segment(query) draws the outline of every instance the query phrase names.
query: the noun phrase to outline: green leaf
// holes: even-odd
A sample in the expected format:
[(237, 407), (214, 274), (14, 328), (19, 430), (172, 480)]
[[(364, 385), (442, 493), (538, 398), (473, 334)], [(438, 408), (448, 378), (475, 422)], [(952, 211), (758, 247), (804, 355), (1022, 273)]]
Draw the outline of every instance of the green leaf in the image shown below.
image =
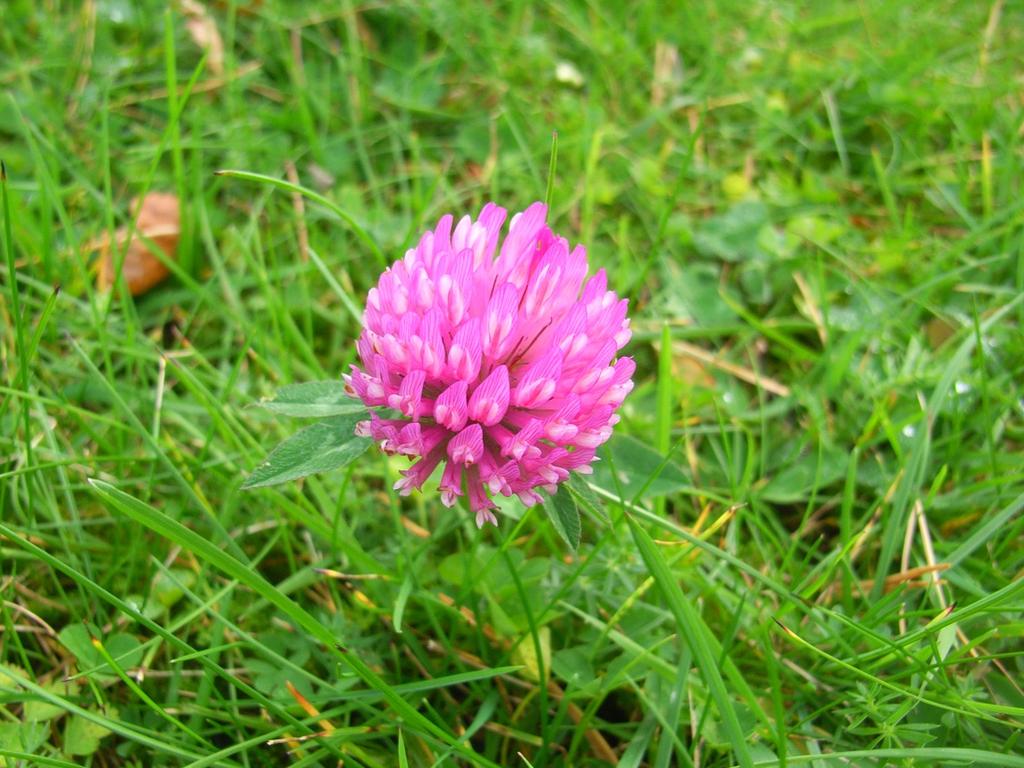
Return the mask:
[(404, 742), (404, 731), (399, 727), (398, 736), (398, 752), (399, 768), (408, 768), (409, 765), (408, 758)]
[(366, 412), (365, 406), (359, 401), (352, 398), (345, 390), (345, 384), (340, 380), (327, 380), (288, 385), (280, 389), (273, 397), (254, 404), (273, 413), (287, 416), (309, 418), (321, 418)]
[(574, 689), (579, 689), (595, 680), (596, 674), (592, 663), (584, 647), (573, 647), (560, 650), (553, 654), (551, 661), (551, 668), (554, 673)]
[[(123, 633), (116, 633), (107, 637), (103, 642), (108, 653), (123, 670), (131, 670), (141, 665), (144, 657), (144, 651), (139, 640), (134, 636)], [(108, 663), (105, 669), (111, 669)]]
[(153, 601), (159, 607), (168, 608), (177, 603), (185, 595), (185, 590), (191, 588), (197, 579), (194, 572), (181, 568), (173, 568), (166, 571), (160, 571), (153, 578), (148, 602)]
[(49, 730), (49, 725), (44, 722), (13, 722), (9, 723), (0, 723), (0, 750), (33, 753), (45, 743)]
[(542, 671), (546, 682), (550, 675), (551, 667), (551, 631), (549, 626), (542, 626), (537, 629), (537, 636), (542, 656), (543, 666), (538, 658), (537, 647), (528, 637), (520, 642), (514, 649), (512, 655), (512, 661), (523, 666), (522, 672), (526, 678), (535, 681), (539, 681)]
[[(618, 495), (620, 485), (624, 499), (648, 500), (693, 487), (688, 478), (673, 460), (666, 462), (664, 456), (643, 442), (627, 435), (614, 435), (601, 450), (611, 455), (612, 462), (602, 461), (595, 464), (593, 476), (587, 481), (595, 486)], [(613, 464), (617, 478), (612, 476)]]
[(326, 419), (302, 430), (275, 448), (263, 463), (256, 468), (243, 484), (242, 488), (255, 488), (280, 484), (316, 473), (344, 467), (360, 456), (371, 444), (371, 439), (355, 436), (354, 431), (357, 422), (361, 420), (359, 416), (349, 415)]
[(719, 265), (705, 262), (695, 262), (680, 266), (671, 261), (665, 267), (662, 278), (663, 288), (657, 297), (658, 305), (666, 315), (691, 318), (696, 325), (707, 327), (723, 326), (736, 321), (737, 314), (722, 298), (722, 291), (726, 290), (722, 285)]
[(793, 503), (805, 500), (817, 490), (829, 486), (843, 478), (847, 468), (849, 457), (837, 450), (826, 450), (820, 455), (815, 453), (796, 457), (794, 461), (772, 477), (760, 492), (761, 498), (774, 503)]
[(514, 620), (505, 609), (498, 598), (489, 594), (489, 590), (485, 588), (479, 590), (484, 596), (493, 628), (501, 637), (511, 638), (521, 633), (524, 629), (525, 619), (521, 623)]
[(583, 511), (600, 519), (604, 519), (602, 512), (602, 504), (588, 483), (584, 476), (573, 473), (563, 485), (571, 492), (578, 506), (582, 507)]
[(762, 228), (769, 224), (768, 210), (762, 203), (754, 201), (744, 201), (721, 213), (717, 214), (702, 222), (694, 236), (694, 246), (701, 255), (712, 257), (731, 262), (745, 261), (763, 257), (764, 253), (757, 243), (758, 235)]
[[(23, 709), (23, 719), (31, 723), (48, 721), (60, 716), (67, 710), (53, 702), (42, 700), (32, 700), (24, 702)], [(53, 681), (42, 686), (47, 691), (59, 697), (67, 698), (70, 694), (72, 684), (60, 681)]]
[[(80, 671), (104, 681), (116, 678), (116, 674), (93, 645), (93, 637), (100, 637), (100, 632), (93, 624), (71, 624), (62, 629), (58, 635), (58, 639), (76, 658)], [(115, 633), (105, 639), (104, 644), (110, 654), (123, 669), (130, 669), (141, 665), (144, 653), (140, 643), (134, 636), (123, 633)]]
[(110, 734), (110, 730), (99, 724), (77, 715), (72, 715), (68, 720), (64, 733), (64, 752), (69, 755), (87, 756), (96, 752), (102, 739)]
[(17, 686), (17, 680), (21, 677), (27, 677), (28, 673), (20, 667), (9, 663), (0, 663), (0, 686), (9, 687)]
[(580, 541), (581, 528), (579, 511), (575, 499), (568, 489), (564, 485), (559, 487), (558, 492), (542, 504), (556, 530), (573, 551), (577, 549)]
[(66, 625), (58, 634), (58, 639), (75, 657), (83, 671), (103, 664), (103, 660), (92, 645), (92, 636), (99, 636), (99, 631), (94, 625), (76, 624)]

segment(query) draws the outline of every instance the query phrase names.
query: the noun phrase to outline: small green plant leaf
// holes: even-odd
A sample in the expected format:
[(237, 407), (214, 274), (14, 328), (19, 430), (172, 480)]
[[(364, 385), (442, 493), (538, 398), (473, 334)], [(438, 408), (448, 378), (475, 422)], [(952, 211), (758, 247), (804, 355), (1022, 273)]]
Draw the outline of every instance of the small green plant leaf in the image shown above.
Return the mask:
[[(141, 665), (144, 657), (144, 651), (140, 642), (136, 637), (123, 633), (116, 633), (110, 635), (103, 641), (107, 651), (119, 667), (125, 670), (131, 670)], [(110, 669), (109, 664), (105, 666), (105, 671)]]
[(537, 628), (537, 637), (540, 647), (543, 665), (538, 658), (537, 647), (528, 637), (518, 644), (512, 652), (512, 661), (523, 666), (521, 672), (526, 678), (533, 681), (539, 681), (542, 673), (547, 683), (551, 670), (551, 630), (548, 625)]
[(556, 494), (545, 501), (543, 506), (556, 530), (560, 535), (573, 550), (577, 549), (580, 541), (581, 527), (579, 511), (574, 497), (563, 484)]
[(603, 505), (584, 477), (574, 473), (563, 485), (571, 494), (579, 509), (599, 520), (606, 521), (607, 518), (603, 511)]
[(284, 386), (271, 398), (260, 401), (255, 405), (277, 414), (287, 416), (309, 418), (321, 418), (360, 413), (365, 412), (365, 406), (359, 401), (352, 398), (345, 390), (345, 384), (340, 379), (308, 382)]
[(18, 676), (25, 677), (29, 675), (21, 667), (8, 663), (0, 663), (0, 686), (11, 687), (17, 685)]
[(98, 629), (94, 625), (78, 624), (69, 624), (60, 631), (58, 638), (61, 642), (76, 658), (80, 665), (86, 670), (101, 665), (103, 661), (92, 645), (91, 638), (100, 634)]
[(329, 418), (305, 428), (275, 448), (263, 463), (256, 468), (243, 484), (243, 488), (256, 488), (280, 484), (316, 473), (344, 467), (360, 456), (372, 442), (369, 438), (359, 437), (354, 434), (356, 423), (361, 420), (356, 414)]
[(102, 725), (78, 715), (72, 715), (68, 720), (64, 733), (64, 752), (68, 755), (86, 756), (91, 755), (97, 751), (101, 740), (111, 732)]
[[(0, 750), (13, 752), (34, 754), (46, 742), (49, 731), (49, 724), (45, 722), (6, 722), (0, 724)], [(6, 763), (9, 765), (18, 763)]]
[[(115, 679), (115, 674), (93, 645), (92, 638), (101, 636), (100, 630), (91, 624), (71, 624), (62, 629), (58, 636), (59, 640), (76, 658), (80, 671), (103, 681)], [(138, 639), (125, 633), (114, 633), (105, 638), (104, 643), (108, 651), (121, 667), (127, 669), (139, 666), (142, 662), (144, 652)]]
[[(666, 461), (663, 455), (644, 442), (627, 435), (616, 435), (601, 449), (611, 456), (612, 462), (601, 461), (594, 468), (594, 472), (589, 481), (596, 487), (618, 493), (620, 488), (625, 501), (636, 497), (640, 500), (650, 500), (691, 487), (691, 481), (674, 460)], [(614, 465), (615, 476), (611, 473)]]
[(758, 236), (761, 230), (769, 225), (769, 216), (767, 207), (762, 203), (754, 201), (744, 201), (723, 212), (704, 220), (694, 235), (694, 246), (700, 255), (730, 262), (737, 262), (763, 258), (764, 254), (758, 243)]
[[(48, 721), (63, 715), (66, 710), (62, 707), (49, 701), (39, 700), (33, 700), (24, 702), (22, 717), (27, 723), (38, 723)], [(44, 689), (57, 696), (66, 698), (69, 694), (72, 684), (60, 681), (53, 681), (44, 685)]]
[(160, 571), (153, 578), (150, 592), (146, 607), (154, 606), (158, 611), (173, 606), (185, 595), (185, 591), (195, 585), (196, 577), (194, 572), (181, 568), (174, 568), (167, 571)]

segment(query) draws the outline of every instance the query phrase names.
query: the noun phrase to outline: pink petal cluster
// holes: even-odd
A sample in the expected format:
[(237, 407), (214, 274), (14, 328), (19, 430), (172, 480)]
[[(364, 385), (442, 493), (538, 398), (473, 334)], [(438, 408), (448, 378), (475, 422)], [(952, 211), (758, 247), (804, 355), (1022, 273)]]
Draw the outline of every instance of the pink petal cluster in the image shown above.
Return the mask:
[(368, 405), (392, 410), (360, 423), (356, 433), (373, 437), (385, 452), (403, 454), (417, 459), (394, 487), (404, 495), (421, 486), (442, 462), (441, 501), (451, 507), (464, 493), (479, 525), (496, 522), (491, 494), (516, 495), (528, 506), (542, 501), (538, 487), (552, 494), (571, 471), (588, 473), (597, 448), (609, 438), (618, 418), (615, 412), (632, 387), (633, 359), (615, 356), (630, 338), (627, 302), (608, 289), (603, 269), (584, 282), (587, 270), (586, 250), (553, 233), (546, 223), (547, 206), (538, 202), (512, 217), (507, 237), (498, 245), (507, 210), (489, 202), (474, 221), (467, 215), (453, 228), (453, 216), (447, 215), (381, 277), (367, 297), (363, 330), (357, 345), (362, 364), (345, 377), (350, 393)]

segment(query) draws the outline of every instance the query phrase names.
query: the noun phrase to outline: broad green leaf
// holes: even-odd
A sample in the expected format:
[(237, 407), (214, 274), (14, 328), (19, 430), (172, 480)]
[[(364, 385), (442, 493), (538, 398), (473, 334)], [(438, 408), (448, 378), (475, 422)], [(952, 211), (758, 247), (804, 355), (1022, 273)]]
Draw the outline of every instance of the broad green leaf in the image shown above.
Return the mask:
[(109, 730), (98, 723), (86, 719), (77, 715), (72, 715), (68, 720), (64, 733), (64, 752), (69, 755), (86, 756), (94, 754), (98, 749), (102, 739), (110, 734)]
[[(442, 580), (450, 584), (471, 589), (483, 597), (490, 613), (491, 625), (503, 637), (517, 637), (530, 626), (528, 614), (539, 616), (544, 609), (550, 596), (544, 584), (550, 573), (552, 560), (546, 557), (526, 558), (520, 549), (508, 550), (508, 558), (498, 557), (493, 547), (481, 546), (470, 551), (449, 555), (439, 563), (437, 571)], [(525, 601), (519, 595), (512, 569), (525, 591)]]
[[(44, 722), (55, 718), (63, 714), (66, 709), (52, 702), (43, 700), (26, 701), (23, 707), (23, 719), (28, 722)], [(61, 698), (67, 698), (71, 693), (72, 683), (56, 680), (41, 686), (47, 691)]]
[[(627, 435), (615, 435), (602, 449), (602, 453), (610, 453), (612, 461), (599, 461), (594, 466), (594, 472), (589, 481), (595, 486), (617, 495), (621, 486), (623, 497), (630, 501), (640, 493), (639, 500), (648, 500), (689, 488), (691, 484), (677, 464), (671, 460), (665, 463), (665, 457), (643, 442)], [(612, 463), (617, 476), (612, 476)]]
[[(512, 655), (513, 662), (523, 665), (523, 673), (526, 678), (538, 682), (540, 678), (541, 666), (538, 660), (536, 647), (529, 637), (525, 637), (516, 647)], [(538, 627), (537, 634), (543, 658), (543, 669), (545, 677), (545, 682), (549, 678), (551, 670), (551, 632), (549, 626)]]
[(115, 633), (104, 639), (103, 643), (108, 653), (122, 670), (131, 670), (139, 666), (143, 660), (144, 652), (138, 639), (131, 635), (123, 633)]
[(579, 511), (575, 499), (568, 489), (563, 484), (554, 496), (545, 500), (543, 506), (556, 530), (560, 535), (573, 550), (577, 550), (580, 540), (581, 528)]
[[(492, 626), (498, 635), (507, 638), (511, 638), (524, 631), (525, 619), (521, 622), (515, 621), (504, 608), (500, 599), (495, 596), (488, 594), (488, 589), (482, 589), (481, 592), (485, 597)], [(520, 660), (515, 663), (522, 663)]]
[(260, 401), (255, 405), (277, 414), (296, 417), (321, 418), (360, 413), (364, 413), (366, 409), (364, 404), (348, 395), (345, 390), (345, 384), (340, 380), (329, 380), (302, 383), (284, 386), (271, 398)]
[(27, 723), (15, 722), (0, 723), (0, 750), (29, 753), (33, 753), (43, 745), (49, 732), (49, 724), (44, 722), (31, 722)]
[(597, 677), (593, 666), (584, 647), (573, 647), (560, 650), (553, 654), (550, 665), (554, 673), (564, 681), (575, 689), (581, 688), (590, 683)]
[[(100, 680), (115, 679), (116, 675), (93, 645), (92, 637), (100, 637), (101, 633), (94, 625), (72, 624), (62, 629), (58, 636), (59, 640), (76, 658), (80, 672), (96, 675)], [(102, 640), (108, 652), (123, 669), (130, 669), (139, 665), (144, 657), (140, 642), (134, 636), (123, 633), (115, 633)]]
[(659, 307), (666, 315), (691, 318), (696, 325), (707, 327), (723, 326), (736, 321), (737, 314), (721, 297), (723, 289), (719, 265), (703, 262), (693, 262), (681, 267), (671, 261), (665, 267), (662, 280), (663, 290), (655, 297)]
[(768, 210), (762, 203), (754, 201), (744, 201), (723, 212), (710, 217), (701, 223), (694, 236), (694, 244), (699, 254), (731, 262), (745, 261), (763, 257), (764, 253), (758, 244), (758, 236), (761, 229), (769, 224)]
[(372, 442), (369, 438), (359, 437), (354, 434), (356, 423), (362, 419), (354, 414), (326, 419), (302, 430), (275, 448), (263, 463), (256, 468), (243, 484), (242, 488), (256, 488), (280, 484), (316, 473), (344, 467), (360, 456)]
[[(40, 723), (54, 718), (64, 711), (49, 701), (37, 700), (25, 701), (22, 715), (23, 719), (30, 723)], [(31, 677), (26, 671), (13, 665), (0, 664), (0, 687), (7, 688), (17, 688), (17, 679)], [(57, 694), (67, 694), (70, 684), (55, 681), (42, 686), (47, 690)], [(2, 734), (0, 736), (0, 744), (4, 743)]]
[(443, 558), (437, 566), (437, 572), (443, 580), (453, 585), (461, 587), (469, 580), (475, 585), (479, 585), (479, 581), (473, 579), (473, 574), (477, 572), (484, 567), (487, 556), (493, 556), (491, 548), (483, 545), (478, 548), (471, 548), (465, 551), (457, 552)]
[(58, 639), (75, 657), (83, 671), (103, 664), (102, 659), (92, 644), (92, 637), (99, 635), (99, 630), (94, 625), (74, 623), (66, 626), (58, 633)]
[(586, 477), (573, 473), (563, 485), (568, 489), (575, 499), (578, 508), (600, 520), (605, 520), (602, 503), (589, 485)]
[(196, 576), (193, 571), (181, 568), (174, 568), (167, 571), (160, 571), (153, 578), (149, 599), (156, 602), (160, 607), (169, 608), (179, 601), (185, 594), (184, 590), (191, 588), (195, 584)]
[(796, 457), (794, 461), (771, 478), (760, 492), (761, 498), (776, 503), (791, 503), (803, 501), (818, 489), (825, 488), (840, 480), (846, 472), (849, 457), (836, 450), (828, 450), (819, 455), (815, 453)]
[(0, 686), (10, 688), (17, 686), (17, 679), (21, 677), (29, 677), (28, 673), (23, 669), (16, 665), (8, 663), (0, 663)]

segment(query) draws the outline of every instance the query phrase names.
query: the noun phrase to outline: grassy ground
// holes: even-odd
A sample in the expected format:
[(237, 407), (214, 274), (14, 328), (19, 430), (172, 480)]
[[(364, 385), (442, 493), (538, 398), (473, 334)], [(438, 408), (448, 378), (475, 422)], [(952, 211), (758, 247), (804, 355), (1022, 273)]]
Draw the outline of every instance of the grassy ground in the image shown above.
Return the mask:
[[(351, 3), (221, 2), (208, 5), (225, 50), (221, 75), (190, 33), (184, 15), (154, 1), (5, 2), (0, 25), (0, 144), (9, 195), (0, 327), (0, 764), (23, 766), (530, 765), (534, 766), (1021, 765), (1024, 485), (1024, 216), (1021, 82), (1024, 10), (1017, 2), (695, 3), (670, 11), (660, 3)], [(274, 489), (240, 491), (241, 482), (273, 444), (301, 425), (245, 406), (283, 384), (338, 376), (353, 359), (360, 303), (380, 270), (443, 212), (474, 212), (490, 198), (514, 210), (545, 194), (551, 130), (559, 133), (553, 219), (631, 301), (638, 382), (594, 483), (607, 505), (584, 515), (582, 547), (570, 553), (540, 510), (507, 509), (499, 528), (478, 532), (467, 513), (443, 508), (432, 492), (403, 501), (387, 490), (400, 467), (373, 453), (349, 470)], [(97, 291), (94, 243), (128, 221), (130, 198), (154, 189), (178, 194), (184, 219), (175, 276), (143, 297)], [(286, 178), (289, 168), (368, 230), (383, 259), (326, 208), (270, 186), (212, 174), (230, 167)]]

